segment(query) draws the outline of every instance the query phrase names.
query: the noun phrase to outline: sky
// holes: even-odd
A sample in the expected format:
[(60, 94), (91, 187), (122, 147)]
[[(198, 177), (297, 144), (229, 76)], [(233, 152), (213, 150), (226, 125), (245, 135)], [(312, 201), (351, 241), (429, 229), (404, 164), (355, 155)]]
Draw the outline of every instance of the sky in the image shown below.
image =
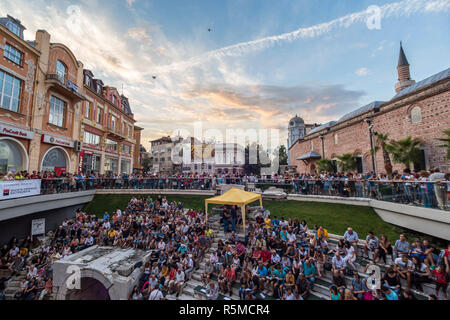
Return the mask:
[(80, 61), (107, 85), (114, 86), (128, 96), (137, 125), (143, 127), (142, 144), (149, 149), (149, 141), (165, 135), (194, 131), (194, 123), (200, 123), (204, 130), (213, 129), (225, 135), (225, 129), (279, 129), (279, 142), (286, 142), (288, 121), (297, 114), (308, 123), (326, 123), (375, 100), (387, 101), (395, 95), (394, 86), (397, 79), (396, 65), (401, 40), (411, 68), (411, 76), (417, 82), (449, 67), (450, 39), (450, 0), (405, 0), (401, 1), (333, 0), (111, 0), (81, 0), (77, 1), (51, 0), (0, 0), (0, 16), (9, 14), (19, 19), (26, 28), (25, 40), (34, 40), (36, 30), (44, 29), (51, 34), (51, 41), (65, 43)]

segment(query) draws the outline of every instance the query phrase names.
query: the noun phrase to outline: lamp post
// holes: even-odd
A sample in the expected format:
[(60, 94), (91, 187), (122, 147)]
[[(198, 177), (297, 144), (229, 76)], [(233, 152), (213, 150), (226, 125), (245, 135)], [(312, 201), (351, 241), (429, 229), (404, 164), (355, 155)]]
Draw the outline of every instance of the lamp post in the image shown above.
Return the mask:
[(374, 134), (372, 119), (370, 118), (366, 118), (365, 120), (368, 125), (369, 131), (370, 142), (372, 153), (372, 161), (373, 169), (376, 176), (377, 174), (376, 159), (376, 155), (374, 142), (373, 138)]
[(324, 136), (323, 134), (318, 137), (321, 139), (322, 145), (322, 158), (325, 159), (325, 155), (324, 144)]

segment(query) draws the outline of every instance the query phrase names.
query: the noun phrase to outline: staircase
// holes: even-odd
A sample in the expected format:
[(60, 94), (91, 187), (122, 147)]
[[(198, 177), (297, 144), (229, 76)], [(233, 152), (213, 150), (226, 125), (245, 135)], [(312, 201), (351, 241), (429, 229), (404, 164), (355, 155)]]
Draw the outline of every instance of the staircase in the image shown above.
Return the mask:
[[(205, 262), (209, 259), (210, 253), (217, 249), (217, 241), (221, 238), (224, 242), (227, 238), (223, 232), (223, 228), (219, 222), (219, 215), (209, 218), (209, 224), (214, 233), (214, 238), (211, 246), (205, 255), (203, 259), (191, 274), (191, 279), (185, 283), (184, 287), (178, 298), (173, 295), (165, 296), (169, 300), (207, 300), (206, 295), (197, 290), (204, 286), (201, 280), (202, 269), (204, 271)], [(329, 288), (332, 284), (332, 271), (327, 271), (323, 274), (321, 279), (316, 279), (314, 286), (306, 300), (329, 300)], [(354, 264), (358, 269), (356, 271), (360, 274), (361, 278), (367, 278), (364, 269), (366, 265), (373, 262), (362, 257), (363, 249), (360, 244), (358, 251), (358, 256)], [(434, 283), (423, 283), (423, 293), (411, 288), (417, 299), (426, 301), (429, 294), (435, 294), (435, 287)], [(239, 300), (238, 292), (239, 288), (238, 281), (236, 281), (231, 295), (227, 294), (225, 295), (221, 294), (219, 299), (230, 300)], [(337, 239), (330, 239), (328, 243), (331, 250), (337, 249)], [(244, 236), (242, 230), (237, 227), (239, 238), (243, 240)], [(380, 268), (383, 274), (388, 266), (377, 264)], [(347, 288), (351, 283), (352, 277), (346, 276)], [(393, 265), (392, 259), (389, 255), (387, 258), (387, 265)], [(334, 254), (332, 253), (327, 256), (327, 261), (331, 263), (331, 260)], [(403, 288), (406, 288), (406, 280), (401, 279)], [(264, 298), (268, 300), (273, 300), (270, 294)], [(442, 293), (440, 293), (439, 299), (443, 299)]]

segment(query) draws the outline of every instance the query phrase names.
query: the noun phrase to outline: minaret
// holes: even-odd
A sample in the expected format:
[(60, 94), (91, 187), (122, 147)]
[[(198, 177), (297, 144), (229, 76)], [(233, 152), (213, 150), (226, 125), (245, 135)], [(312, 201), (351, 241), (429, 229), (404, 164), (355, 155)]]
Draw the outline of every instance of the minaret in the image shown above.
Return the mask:
[(397, 69), (398, 75), (398, 81), (395, 85), (395, 89), (396, 93), (400, 92), (401, 90), (414, 84), (415, 84), (415, 80), (411, 80), (409, 64), (403, 49), (402, 44), (400, 41), (400, 50)]

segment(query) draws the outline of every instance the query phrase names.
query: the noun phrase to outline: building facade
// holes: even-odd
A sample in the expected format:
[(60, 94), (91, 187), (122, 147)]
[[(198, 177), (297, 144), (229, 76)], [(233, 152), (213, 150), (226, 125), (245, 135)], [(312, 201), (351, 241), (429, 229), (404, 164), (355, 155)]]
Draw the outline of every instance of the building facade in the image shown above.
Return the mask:
[(2, 55), (0, 62), (0, 171), (4, 173), (25, 170), (30, 171), (53, 171), (59, 175), (64, 172), (131, 173), (136, 162), (139, 163), (140, 153), (135, 152), (136, 139), (140, 141), (141, 128), (135, 130), (135, 121), (127, 98), (119, 94), (115, 88), (104, 86), (101, 80), (93, 79), (92, 71), (84, 70), (83, 65), (69, 48), (60, 43), (52, 43), (50, 34), (44, 30), (37, 30), (34, 41), (25, 41), (23, 37), (24, 27), (20, 21), (8, 15), (0, 20), (0, 48)]
[[(420, 161), (414, 164), (414, 169), (418, 170), (438, 167), (443, 171), (450, 171), (450, 165), (445, 156), (445, 149), (437, 147), (442, 143), (435, 139), (443, 137), (443, 130), (450, 128), (450, 69), (444, 70), (430, 77), (416, 83), (410, 76), (410, 67), (403, 49), (401, 46), (397, 69), (398, 81), (395, 87), (396, 95), (388, 101), (375, 101), (345, 115), (337, 121), (332, 121), (314, 129), (301, 140), (297, 141), (289, 151), (292, 162), (297, 166), (297, 172), (301, 173), (316, 172), (316, 162), (321, 158), (333, 159), (337, 164), (337, 157), (349, 153), (357, 157), (358, 172), (375, 171), (379, 173), (386, 173), (381, 150), (375, 153), (373, 159), (371, 153), (371, 138), (373, 144), (377, 133), (388, 134), (390, 140), (399, 140), (409, 137), (422, 139), (422, 153)], [(393, 170), (402, 170), (404, 165), (393, 162)]]
[(35, 83), (37, 66), (40, 53), (34, 46), (23, 39), (24, 26), (17, 20), (10, 16), (0, 19), (0, 52), (1, 56), (0, 63), (0, 172), (5, 173), (12, 171), (29, 170), (30, 156), (33, 150), (33, 142), (40, 139), (32, 130), (33, 118), (33, 100), (36, 89)]
[(140, 142), (140, 136), (141, 128), (135, 130), (135, 120), (129, 104), (128, 98), (120, 94), (115, 88), (104, 85), (103, 81), (99, 79), (95, 79), (93, 73), (89, 70), (84, 70), (83, 75), (83, 83), (85, 98), (82, 111), (82, 122), (80, 130), (80, 138), (82, 141), (82, 148), (80, 153), (78, 170), (84, 173), (117, 174), (125, 173), (130, 175), (135, 165), (135, 155), (139, 161), (140, 154), (136, 152), (136, 137)]
[[(303, 139), (305, 135), (309, 133), (312, 129), (320, 125), (321, 124), (305, 124), (304, 120), (296, 115), (296, 116), (289, 121), (288, 132), (287, 148), (289, 149), (294, 145), (296, 141)], [(288, 152), (288, 163), (290, 166), (290, 155)]]
[[(178, 137), (173, 137), (167, 136), (151, 141), (151, 149), (149, 152), (149, 161), (150, 171), (154, 173), (166, 174), (170, 175), (180, 173), (182, 170), (182, 149), (178, 150), (177, 146), (181, 144), (184, 138)], [(172, 153), (177, 152), (178, 158), (179, 156), (179, 161), (172, 161)]]

